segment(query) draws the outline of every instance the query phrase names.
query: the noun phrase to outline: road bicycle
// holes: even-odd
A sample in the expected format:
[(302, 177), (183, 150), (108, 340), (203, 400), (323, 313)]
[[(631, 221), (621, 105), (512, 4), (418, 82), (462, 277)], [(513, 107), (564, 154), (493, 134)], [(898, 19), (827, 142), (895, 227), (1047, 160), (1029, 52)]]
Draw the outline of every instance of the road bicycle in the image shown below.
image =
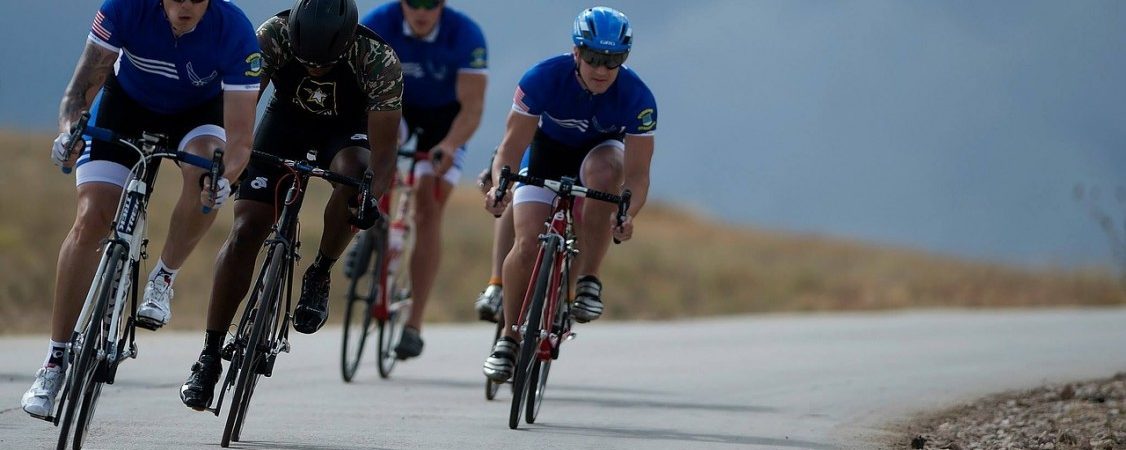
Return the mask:
[(231, 441), (239, 441), (250, 403), (260, 377), (271, 377), (277, 355), (292, 350), (288, 336), (292, 317), (292, 281), (300, 247), (298, 215), (309, 179), (313, 177), (325, 179), (330, 182), (354, 187), (359, 190), (357, 212), (350, 221), (359, 228), (369, 228), (378, 221), (379, 213), (370, 192), (372, 173), (368, 170), (361, 181), (314, 166), (315, 152), (309, 152), (308, 161), (289, 160), (254, 150), (252, 159), (286, 168), (289, 172), (277, 185), (285, 187), (285, 178), (289, 178), (289, 186), (270, 237), (264, 244), (266, 258), (250, 296), (245, 306), (233, 339), (222, 349), (222, 357), (230, 361), (215, 408), (211, 410), (216, 416), (220, 416), (224, 394), (234, 389), (221, 441), (221, 447), (228, 447)]
[[(176, 150), (164, 134), (142, 132), (139, 136), (122, 135), (108, 129), (88, 125), (89, 113), (84, 113), (72, 129), (70, 135), (71, 149), (83, 135), (137, 152), (140, 158), (132, 167), (120, 200), (110, 233), (101, 246), (101, 257), (67, 348), (68, 366), (66, 380), (52, 414), (42, 418), (53, 422), (60, 430), (57, 449), (65, 449), (69, 441), (76, 450), (82, 448), (104, 384), (113, 384), (120, 363), (126, 359), (137, 357), (138, 349), (135, 340), (136, 327), (155, 329), (160, 325), (140, 320), (137, 315), (140, 260), (148, 258), (147, 210), (161, 159), (170, 159), (209, 170), (211, 184), (206, 188), (215, 193), (218, 177), (222, 172), (222, 149), (216, 149), (212, 160)], [(205, 206), (202, 212), (207, 213), (211, 209)]]
[[(388, 378), (398, 359), (393, 349), (398, 345), (404, 327), (409, 317), (413, 301), (409, 258), (413, 251), (415, 239), (415, 227), (410, 208), (416, 189), (415, 168), (418, 162), (432, 159), (430, 153), (399, 149), (398, 158), (405, 162), (406, 171), (396, 170), (389, 189), (379, 201), (380, 211), (394, 211), (381, 225), (358, 234), (344, 265), (344, 273), (349, 282), (345, 298), (346, 303), (341, 356), (341, 372), (344, 382), (351, 382), (360, 364), (368, 337), (377, 332), (377, 366), (381, 378)], [(436, 153), (432, 158), (435, 163), (443, 156)]]
[(620, 195), (593, 190), (577, 184), (575, 179), (567, 177), (555, 180), (517, 174), (506, 166), (502, 169), (494, 200), (497, 204), (502, 200), (509, 183), (514, 182), (546, 188), (557, 194), (551, 215), (547, 220), (545, 232), (539, 236), (540, 246), (523, 302), (513, 330), (522, 336), (513, 377), (513, 398), (509, 416), (509, 427), (516, 430), (523, 412), (527, 423), (534, 424), (543, 400), (552, 361), (558, 359), (561, 343), (577, 336), (572, 330), (571, 303), (573, 296), (570, 278), (573, 259), (578, 252), (573, 213), (578, 197), (618, 204), (617, 225), (621, 226), (629, 207), (632, 192), (627, 189)]

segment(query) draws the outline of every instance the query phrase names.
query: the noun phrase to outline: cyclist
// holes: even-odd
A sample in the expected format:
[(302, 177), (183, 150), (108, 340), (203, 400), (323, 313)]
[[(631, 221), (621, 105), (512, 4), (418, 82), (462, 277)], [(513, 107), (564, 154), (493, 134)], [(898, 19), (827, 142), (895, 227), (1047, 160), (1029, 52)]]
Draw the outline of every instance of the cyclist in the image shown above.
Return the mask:
[[(529, 148), (529, 160), (524, 166), (530, 175), (544, 178), (575, 177), (585, 186), (602, 191), (617, 192), (625, 187), (633, 191), (633, 200), (622, 227), (611, 222), (617, 207), (606, 202), (584, 201), (575, 227), (582, 250), (573, 268), (578, 276), (572, 315), (579, 323), (597, 319), (602, 314), (602, 284), (596, 276), (612, 236), (625, 242), (633, 233), (633, 219), (645, 204), (649, 185), (649, 167), (653, 152), (657, 113), (653, 94), (634, 71), (623, 65), (632, 46), (632, 31), (626, 15), (608, 7), (596, 7), (582, 11), (574, 21), (572, 53), (544, 60), (525, 73), (518, 85), (504, 135), (493, 165), (494, 186), (486, 197), (486, 209), (495, 215), (501, 213), (508, 203), (493, 204), (493, 196), (502, 166), (515, 166), (525, 148)], [(555, 194), (545, 188), (517, 185), (512, 196), (515, 243), (504, 263), (504, 298), (523, 299), (545, 219), (550, 213)], [(512, 328), (521, 307), (519, 300), (504, 303), (505, 331), (484, 363), (484, 375), (495, 381), (505, 381), (513, 374), (518, 335)]]
[(49, 353), (33, 384), (22, 399), (23, 410), (40, 419), (49, 415), (65, 374), (66, 348), (100, 257), (98, 249), (109, 232), (129, 169), (140, 160), (136, 153), (96, 140), (79, 155), (69, 153), (68, 130), (84, 111), (89, 110), (98, 91), (102, 92), (95, 106), (95, 124), (125, 134), (138, 134), (143, 131), (164, 133), (183, 151), (210, 159), (214, 148), (225, 148), (225, 170), (214, 193), (201, 189), (205, 170), (182, 164), (182, 192), (172, 214), (167, 242), (145, 288), (143, 303), (136, 314), (152, 328), (165, 324), (170, 315), (171, 285), (178, 271), (217, 214), (202, 214), (200, 204), (219, 208), (230, 194), (230, 183), (243, 169), (249, 157), (261, 58), (252, 25), (242, 11), (229, 2), (201, 0), (106, 0), (95, 15), (87, 41), (61, 102), (58, 126), (60, 133), (53, 143), (51, 159), (62, 168), (77, 164), (77, 217), (59, 252), (52, 319), (52, 334)]
[[(263, 52), (262, 88), (273, 82), (275, 90), (255, 137), (254, 148), (286, 158), (301, 160), (315, 150), (315, 163), (336, 173), (359, 178), (369, 165), (373, 169), (372, 194), (377, 197), (387, 188), (396, 158), (396, 137), (401, 115), (402, 76), (399, 61), (389, 46), (371, 30), (358, 25), (358, 12), (353, 0), (299, 0), (290, 8), (265, 21), (256, 32)], [(203, 349), (180, 393), (183, 404), (200, 411), (209, 407), (221, 371), (220, 352), (226, 332), (251, 282), (256, 257), (274, 222), (284, 188), (279, 188), (286, 170), (251, 161), (234, 204), (235, 224), (217, 259)], [(349, 200), (358, 194), (354, 188), (337, 185), (324, 210), (324, 226), (318, 254), (304, 274), (300, 299), (294, 314), (294, 330), (308, 334), (317, 331), (327, 319), (330, 269), (351, 239)]]
[(479, 26), (463, 13), (445, 5), (445, 0), (399, 0), (379, 6), (364, 17), (362, 23), (386, 38), (402, 61), (405, 88), (403, 116), (407, 133), (415, 137), (417, 150), (443, 155), (435, 163), (420, 160), (416, 166), (417, 189), (412, 206), (417, 233), (410, 268), (413, 303), (410, 316), (395, 350), (397, 357), (404, 359), (420, 355), (423, 348), (420, 332), (425, 308), (438, 271), (440, 256), (440, 233), (442, 214), (451, 192), (460, 177), (466, 144), (478, 127), (483, 109), (487, 77), (487, 52), (484, 37)]

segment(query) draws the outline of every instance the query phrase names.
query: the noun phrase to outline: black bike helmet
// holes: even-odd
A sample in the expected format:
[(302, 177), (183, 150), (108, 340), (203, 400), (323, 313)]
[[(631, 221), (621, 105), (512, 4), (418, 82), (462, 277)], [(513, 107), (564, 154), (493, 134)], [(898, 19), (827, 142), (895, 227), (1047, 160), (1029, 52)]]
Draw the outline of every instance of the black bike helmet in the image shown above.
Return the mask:
[(288, 20), (289, 37), (295, 58), (303, 64), (311, 66), (329, 66), (335, 63), (349, 46), (355, 34), (358, 21), (358, 13), (354, 0), (298, 0), (289, 13)]

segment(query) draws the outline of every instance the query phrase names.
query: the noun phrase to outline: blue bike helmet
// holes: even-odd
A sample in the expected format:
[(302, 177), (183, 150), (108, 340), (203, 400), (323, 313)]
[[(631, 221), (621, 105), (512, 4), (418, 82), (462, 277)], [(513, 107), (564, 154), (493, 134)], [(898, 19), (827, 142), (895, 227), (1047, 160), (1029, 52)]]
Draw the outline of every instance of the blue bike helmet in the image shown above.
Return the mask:
[(573, 28), (573, 43), (580, 48), (586, 48), (604, 54), (612, 54), (629, 53), (632, 43), (632, 30), (628, 18), (621, 12), (608, 7), (599, 6), (584, 10), (576, 17)]

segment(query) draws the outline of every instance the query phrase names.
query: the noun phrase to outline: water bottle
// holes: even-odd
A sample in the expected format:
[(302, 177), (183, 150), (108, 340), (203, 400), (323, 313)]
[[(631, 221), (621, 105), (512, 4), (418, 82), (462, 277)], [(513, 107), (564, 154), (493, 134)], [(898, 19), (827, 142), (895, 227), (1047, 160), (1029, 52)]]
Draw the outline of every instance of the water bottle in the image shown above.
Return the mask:
[(404, 242), (406, 231), (406, 224), (404, 220), (400, 218), (391, 223), (389, 231), (389, 252), (388, 273), (396, 273), (402, 251), (404, 246)]

